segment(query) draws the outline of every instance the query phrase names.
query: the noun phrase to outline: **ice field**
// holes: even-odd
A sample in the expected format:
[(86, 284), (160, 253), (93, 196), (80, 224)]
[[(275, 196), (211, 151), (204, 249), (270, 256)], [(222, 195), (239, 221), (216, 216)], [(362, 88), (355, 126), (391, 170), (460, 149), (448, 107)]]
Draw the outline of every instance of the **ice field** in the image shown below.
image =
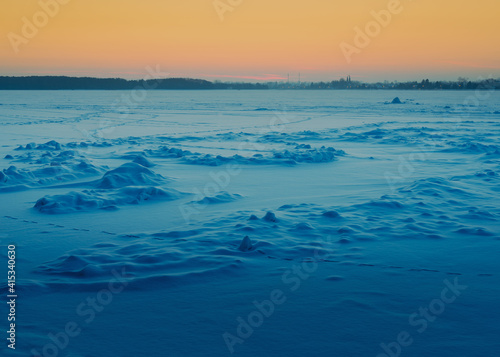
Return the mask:
[[(0, 236), (3, 277), (7, 276), (7, 245), (16, 244), (17, 310), (17, 349), (10, 355), (88, 357), (115, 356), (415, 356), (466, 357), (499, 355), (500, 281), (500, 94), (488, 91), (221, 91), (1, 91), (0, 98)], [(1, 316), (7, 316), (7, 306), (2, 303)], [(4, 292), (7, 283), (5, 278), (0, 283)], [(403, 104), (391, 104), (397, 96)], [(5, 342), (0, 349), (7, 353)]]

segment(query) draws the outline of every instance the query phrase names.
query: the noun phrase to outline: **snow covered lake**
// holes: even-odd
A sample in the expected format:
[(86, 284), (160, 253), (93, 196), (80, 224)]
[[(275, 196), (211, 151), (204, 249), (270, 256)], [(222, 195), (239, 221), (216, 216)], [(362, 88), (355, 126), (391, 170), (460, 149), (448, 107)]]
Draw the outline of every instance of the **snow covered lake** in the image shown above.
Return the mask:
[[(0, 225), (2, 293), (7, 286), (7, 245), (15, 244), (18, 300), (16, 350), (11, 352), (3, 342), (0, 351), (16, 356), (66, 356), (70, 357), (137, 356), (493, 356), (498, 354), (500, 279), (500, 93), (485, 91), (397, 91), (0, 91)], [(2, 304), (0, 318), (6, 319), (8, 307)], [(398, 96), (403, 104), (390, 103)]]

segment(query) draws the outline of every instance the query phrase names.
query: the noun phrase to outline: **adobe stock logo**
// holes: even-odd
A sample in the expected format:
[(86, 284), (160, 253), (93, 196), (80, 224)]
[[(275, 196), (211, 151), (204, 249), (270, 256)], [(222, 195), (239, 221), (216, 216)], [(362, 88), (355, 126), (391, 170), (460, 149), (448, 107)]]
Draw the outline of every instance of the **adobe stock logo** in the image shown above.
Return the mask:
[(67, 5), (72, 0), (39, 0), (38, 3), (40, 10), (34, 13), (30, 20), (26, 17), (22, 17), (21, 22), (22, 20), (21, 34), (10, 32), (6, 35), (15, 53), (19, 53), (21, 45), (25, 45), (38, 34), (39, 30), (45, 27), (49, 23), (50, 19), (56, 17), (60, 10), (60, 5)]
[(214, 8), (218, 15), (221, 21), (224, 21), (226, 12), (232, 12), (243, 3), (243, 0), (214, 0), (213, 3)]
[(404, 349), (412, 345), (416, 341), (417, 334), (422, 334), (428, 329), (429, 325), (437, 320), (439, 316), (443, 315), (449, 305), (456, 301), (469, 286), (459, 284), (457, 276), (452, 283), (447, 278), (443, 281), (445, 286), (441, 291), (439, 297), (420, 307), (417, 312), (411, 314), (408, 319), (409, 325), (418, 329), (413, 332), (406, 330), (400, 331), (393, 342), (379, 344), (384, 353), (377, 354), (377, 357), (401, 357), (404, 353)]
[(387, 4), (387, 9), (383, 9), (379, 11), (372, 10), (370, 13), (373, 19), (372, 21), (367, 22), (363, 29), (355, 25), (354, 30), (355, 34), (352, 42), (353, 44), (346, 42), (341, 42), (339, 46), (348, 64), (352, 62), (352, 56), (355, 54), (359, 54), (371, 44), (373, 38), (379, 36), (383, 28), (387, 28), (393, 20), (393, 16), (401, 13), (404, 9), (400, 0), (390, 0)]

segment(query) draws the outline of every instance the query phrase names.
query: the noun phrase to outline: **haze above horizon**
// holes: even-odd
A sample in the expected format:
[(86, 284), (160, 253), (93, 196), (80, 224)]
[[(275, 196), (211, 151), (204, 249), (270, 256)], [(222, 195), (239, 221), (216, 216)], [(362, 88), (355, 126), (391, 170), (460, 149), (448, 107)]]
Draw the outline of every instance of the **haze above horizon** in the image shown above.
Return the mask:
[(212, 0), (173, 1), (151, 0), (146, 3), (129, 0), (42, 0), (30, 2), (10, 1), (3, 5), (0, 22), (3, 35), (0, 44), (0, 75), (57, 75), (103, 77), (145, 78), (153, 67), (162, 76), (201, 78), (210, 80), (265, 81), (293, 80), (314, 81), (328, 81), (351, 75), (354, 80), (369, 81), (390, 80), (418, 80), (424, 78), (455, 80), (460, 76), (476, 80), (481, 77), (500, 77), (500, 49), (498, 43), (500, 4), (497, 0), (468, 1), (462, 0), (376, 0), (370, 1), (276, 0), (272, 1)]

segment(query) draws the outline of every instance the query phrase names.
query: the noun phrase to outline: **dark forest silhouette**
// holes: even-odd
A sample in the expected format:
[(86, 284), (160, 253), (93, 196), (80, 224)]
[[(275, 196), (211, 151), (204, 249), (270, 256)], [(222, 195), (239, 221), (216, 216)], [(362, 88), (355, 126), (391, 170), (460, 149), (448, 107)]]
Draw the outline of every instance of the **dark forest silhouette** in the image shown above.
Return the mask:
[(500, 79), (492, 79), (473, 81), (462, 78), (456, 81), (431, 81), (427, 79), (421, 81), (397, 82), (390, 82), (366, 83), (352, 80), (350, 76), (329, 82), (276, 82), (258, 83), (236, 82), (212, 82), (200, 79), (182, 78), (170, 78), (146, 80), (129, 80), (118, 78), (100, 78), (56, 76), (32, 76), (16, 77), (0, 76), (0, 90), (120, 90), (143, 89), (184, 90), (194, 90), (249, 89), (253, 90), (268, 89), (305, 89), (318, 90), (337, 89), (358, 90), (387, 89), (410, 90), (465, 90), (488, 89), (500, 89)]

